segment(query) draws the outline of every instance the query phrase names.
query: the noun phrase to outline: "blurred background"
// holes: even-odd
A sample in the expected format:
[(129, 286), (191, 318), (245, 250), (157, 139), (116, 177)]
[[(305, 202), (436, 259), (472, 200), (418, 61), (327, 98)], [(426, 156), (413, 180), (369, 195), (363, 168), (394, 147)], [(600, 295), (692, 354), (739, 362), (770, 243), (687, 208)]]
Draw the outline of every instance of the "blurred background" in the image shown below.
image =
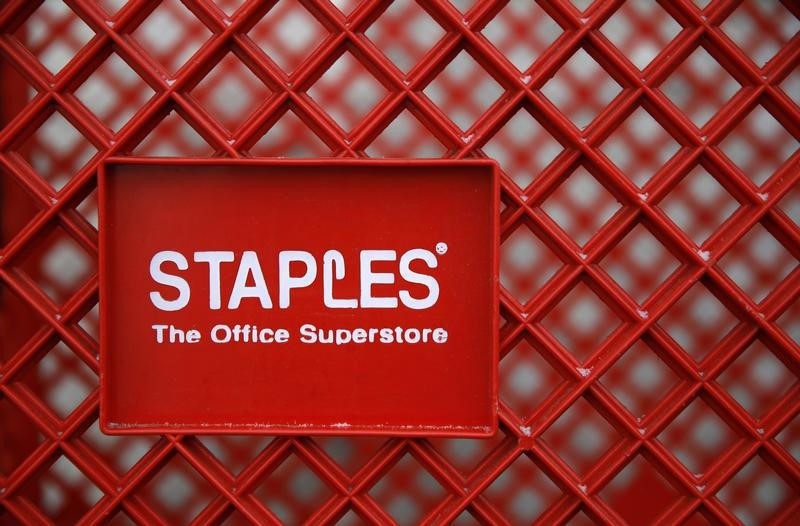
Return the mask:
[[(519, 0), (364, 0), (194, 1), (86, 0), (30, 2), (0, 1), (0, 463), (0, 524), (93, 522), (246, 524), (253, 521), (300, 523), (563, 523), (648, 522), (784, 524), (800, 522), (800, 185), (800, 7), (791, 1)], [(500, 430), (490, 440), (442, 439), (104, 436), (97, 427), (97, 164), (111, 154), (148, 156), (360, 157), (383, 158), (489, 157), (502, 167)]]

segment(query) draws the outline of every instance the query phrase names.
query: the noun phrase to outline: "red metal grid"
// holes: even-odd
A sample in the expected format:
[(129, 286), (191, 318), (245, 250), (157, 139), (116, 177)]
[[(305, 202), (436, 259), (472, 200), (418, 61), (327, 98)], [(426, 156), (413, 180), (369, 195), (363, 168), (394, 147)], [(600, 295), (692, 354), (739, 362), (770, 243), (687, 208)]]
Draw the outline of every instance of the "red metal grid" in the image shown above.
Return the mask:
[[(0, 4), (0, 172), (2, 196), (0, 243), (0, 523), (11, 523), (437, 523), (796, 523), (800, 518), (800, 313), (800, 228), (796, 205), (800, 175), (799, 7), (795, 1), (714, 0), (641, 2), (616, 0), (462, 1), (353, 1), (69, 0), (65, 2), (8, 0)], [(497, 436), (490, 440), (197, 437), (181, 435), (111, 439), (98, 432), (94, 191), (97, 166), (108, 155), (319, 156), (418, 156), (419, 152), (456, 158), (491, 156), (504, 168), (502, 211), (504, 286), (501, 296), (501, 423)], [(89, 83), (107, 85), (116, 98), (100, 107)], [(238, 91), (245, 101), (215, 104), (218, 89)], [(61, 397), (63, 381), (71, 382), (75, 401)], [(529, 6), (532, 26), (513, 23)], [(421, 17), (429, 22), (413, 31), (402, 27)], [(291, 17), (316, 22), (292, 26)], [(468, 67), (448, 68), (465, 57)]]

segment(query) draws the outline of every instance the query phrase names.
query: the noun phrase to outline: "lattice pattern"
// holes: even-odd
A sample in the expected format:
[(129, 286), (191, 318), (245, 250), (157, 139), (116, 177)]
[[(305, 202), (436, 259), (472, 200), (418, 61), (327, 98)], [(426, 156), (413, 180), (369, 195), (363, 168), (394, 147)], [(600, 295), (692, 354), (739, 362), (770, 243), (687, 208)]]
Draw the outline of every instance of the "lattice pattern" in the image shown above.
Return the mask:
[[(378, 0), (102, 0), (7, 0), (0, 4), (0, 506), (0, 523), (341, 523), (647, 523), (796, 523), (800, 521), (800, 234), (796, 205), (800, 175), (799, 6), (791, 0), (658, 0), (536, 0), (535, 10), (518, 1), (420, 0), (393, 4)], [(103, 157), (128, 153), (231, 156), (492, 156), (503, 167), (503, 266), (500, 430), (490, 440), (219, 437), (106, 437), (97, 430), (97, 312), (95, 172)], [(226, 106), (231, 90), (249, 95)]]

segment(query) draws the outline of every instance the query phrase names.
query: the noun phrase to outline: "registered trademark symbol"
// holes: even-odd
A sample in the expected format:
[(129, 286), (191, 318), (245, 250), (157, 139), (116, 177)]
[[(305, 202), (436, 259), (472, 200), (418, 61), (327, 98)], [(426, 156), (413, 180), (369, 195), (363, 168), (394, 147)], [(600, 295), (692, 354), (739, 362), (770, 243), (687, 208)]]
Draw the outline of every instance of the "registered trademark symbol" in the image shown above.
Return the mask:
[(443, 242), (439, 242), (438, 244), (437, 242), (435, 249), (438, 254), (443, 255), (448, 251), (448, 246), (447, 244)]

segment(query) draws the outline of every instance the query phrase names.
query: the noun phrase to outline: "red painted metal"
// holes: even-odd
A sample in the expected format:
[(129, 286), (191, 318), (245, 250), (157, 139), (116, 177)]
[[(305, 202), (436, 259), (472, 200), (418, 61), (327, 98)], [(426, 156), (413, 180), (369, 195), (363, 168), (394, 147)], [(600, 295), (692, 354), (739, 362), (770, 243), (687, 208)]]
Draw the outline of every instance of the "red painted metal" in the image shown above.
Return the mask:
[[(0, 354), (0, 522), (275, 523), (600, 523), (797, 523), (800, 510), (800, 346), (800, 227), (797, 213), (800, 127), (798, 4), (787, 1), (689, 0), (646, 2), (611, 0), (471, 1), (296, 0), (267, 1), (203, 0), (6, 1), (0, 4), (3, 125), (0, 135), (0, 177), (21, 191), (11, 204), (3, 198), (0, 280), (3, 350)], [(502, 170), (499, 428), (497, 436), (484, 440), (299, 437), (231, 439), (172, 434), (111, 439), (98, 432), (96, 230), (93, 224), (97, 169), (106, 157), (126, 154), (229, 157), (278, 156), (497, 158)], [(20, 106), (5, 107), (20, 84), (29, 88)], [(14, 439), (31, 428), (37, 431), (30, 441)]]

